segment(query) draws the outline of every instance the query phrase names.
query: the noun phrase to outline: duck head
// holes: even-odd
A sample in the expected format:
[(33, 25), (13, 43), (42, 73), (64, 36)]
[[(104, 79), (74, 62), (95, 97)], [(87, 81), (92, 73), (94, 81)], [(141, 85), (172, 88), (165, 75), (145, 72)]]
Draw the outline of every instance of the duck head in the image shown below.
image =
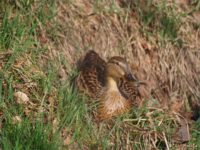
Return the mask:
[(117, 56), (112, 57), (109, 61), (108, 61), (106, 69), (107, 77), (112, 78), (116, 81), (121, 78), (124, 77), (129, 81), (135, 81), (135, 78), (131, 72), (131, 70), (125, 58)]

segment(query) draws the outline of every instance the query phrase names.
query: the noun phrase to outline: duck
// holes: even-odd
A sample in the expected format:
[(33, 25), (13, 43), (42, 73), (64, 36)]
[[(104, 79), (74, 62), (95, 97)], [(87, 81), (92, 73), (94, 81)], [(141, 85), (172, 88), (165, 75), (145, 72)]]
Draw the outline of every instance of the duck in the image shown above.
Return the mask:
[(139, 102), (135, 102), (136, 100), (137, 95), (139, 94), (138, 89), (138, 84), (132, 84), (137, 82), (132, 82), (136, 79), (135, 78), (132, 74), (129, 66), (126, 60), (123, 58), (119, 56), (113, 56), (108, 62), (105, 69), (105, 87), (101, 90), (103, 91), (100, 98), (99, 99), (98, 118), (100, 121), (109, 119), (113, 117), (124, 113), (131, 109), (134, 106), (139, 106)]
[(87, 52), (81, 63), (79, 67), (79, 73), (76, 79), (76, 83), (75, 83), (77, 87), (80, 92), (85, 94), (94, 99), (96, 99), (99, 101), (98, 112), (98, 120), (102, 121), (124, 113), (134, 106), (139, 106), (139, 102), (136, 99), (137, 95), (139, 95), (138, 89), (138, 85), (136, 81), (136, 77), (133, 75), (126, 59), (120, 56), (115, 56), (110, 58), (107, 62), (102, 59), (95, 51), (91, 50)]

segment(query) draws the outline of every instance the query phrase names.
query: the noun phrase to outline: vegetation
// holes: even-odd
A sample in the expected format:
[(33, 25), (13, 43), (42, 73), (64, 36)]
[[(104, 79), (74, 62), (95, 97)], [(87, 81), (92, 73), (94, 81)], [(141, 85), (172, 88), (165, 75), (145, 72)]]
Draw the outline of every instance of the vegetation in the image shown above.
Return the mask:
[[(180, 149), (184, 148), (193, 149), (199, 149), (199, 121), (194, 122), (186, 117), (193, 109), (193, 105), (198, 103), (200, 92), (199, 60), (200, 35), (199, 31), (200, 23), (199, 17), (200, 13), (200, 4), (199, 0), (189, 1), (179, 1), (173, 2), (165, 0), (159, 1), (154, 0), (146, 1), (123, 0), (113, 1), (98, 0), (94, 1), (88, 0), (43, 0), (39, 1), (33, 0), (26, 1), (22, 0), (2, 0), (0, 4), (0, 149), (6, 150), (15, 149), (133, 149)], [(95, 119), (97, 102), (79, 94), (69, 83), (77, 73), (76, 66), (77, 60), (89, 49), (93, 49), (106, 59), (111, 56), (118, 55), (126, 56), (130, 63), (133, 71), (140, 80), (144, 80), (149, 84), (140, 91), (146, 102), (141, 108), (134, 108), (129, 112), (111, 120), (98, 123)], [(185, 142), (182, 138), (177, 142), (175, 133), (179, 128), (183, 119), (189, 124), (191, 140)]]

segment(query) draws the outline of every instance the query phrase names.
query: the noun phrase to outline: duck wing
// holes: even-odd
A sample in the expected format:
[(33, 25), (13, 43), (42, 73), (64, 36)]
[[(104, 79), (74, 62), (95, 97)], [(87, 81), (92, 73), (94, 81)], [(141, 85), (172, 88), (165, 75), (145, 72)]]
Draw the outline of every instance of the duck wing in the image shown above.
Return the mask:
[(81, 62), (81, 63), (79, 67), (79, 74), (77, 78), (76, 79), (76, 86), (78, 87), (79, 91), (84, 93), (93, 98), (97, 98), (99, 97), (103, 87), (104, 87), (105, 83), (105, 71), (106, 63), (95, 51), (91, 50), (85, 55), (85, 56)]
[(140, 104), (140, 102), (138, 98), (136, 97), (140, 96), (138, 86), (139, 88), (139, 83), (136, 81), (128, 81), (127, 79), (123, 78), (121, 78), (118, 82), (118, 88), (120, 92), (125, 98), (126, 99), (130, 101), (131, 101), (131, 103), (135, 106), (139, 106)]

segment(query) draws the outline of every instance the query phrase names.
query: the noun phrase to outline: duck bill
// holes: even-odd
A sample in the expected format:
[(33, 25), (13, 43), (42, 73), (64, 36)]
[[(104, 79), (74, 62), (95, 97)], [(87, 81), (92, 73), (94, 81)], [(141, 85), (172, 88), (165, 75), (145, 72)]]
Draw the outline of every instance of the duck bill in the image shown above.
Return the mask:
[(130, 73), (128, 74), (126, 74), (125, 77), (128, 81), (136, 81), (136, 78)]
[(126, 71), (125, 78), (129, 81), (136, 81), (136, 78), (132, 73), (128, 67)]

